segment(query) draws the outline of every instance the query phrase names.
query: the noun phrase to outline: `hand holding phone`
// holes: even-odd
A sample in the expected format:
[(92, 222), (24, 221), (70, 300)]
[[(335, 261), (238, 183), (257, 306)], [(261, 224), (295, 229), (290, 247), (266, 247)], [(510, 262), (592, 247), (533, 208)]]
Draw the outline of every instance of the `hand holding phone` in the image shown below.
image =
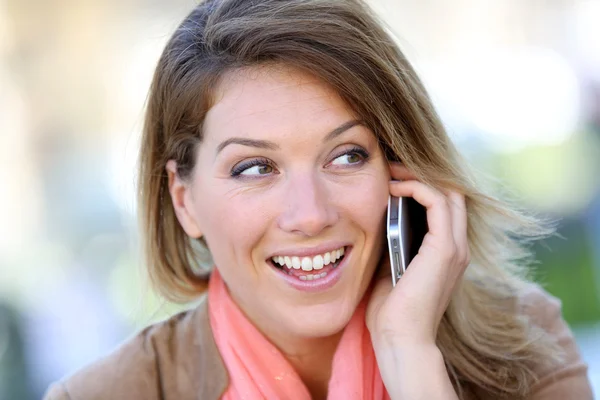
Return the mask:
[[(465, 195), (445, 188), (435, 188), (421, 181), (406, 167), (400, 163), (390, 163), (390, 193), (399, 199), (390, 198), (387, 224), (392, 270), (392, 284), (387, 280), (377, 280), (370, 296), (365, 319), (376, 355), (382, 378), (388, 391), (396, 393), (414, 392), (414, 379), (406, 380), (396, 378), (406, 375), (406, 366), (414, 362), (430, 365), (426, 355), (437, 346), (437, 332), (455, 290), (459, 284), (470, 261), (469, 241), (467, 235), (468, 222), (467, 215), (467, 203)], [(448, 382), (449, 394), (452, 390), (442, 365), (440, 376)], [(397, 359), (403, 359), (407, 362), (397, 363)], [(426, 235), (427, 245), (422, 245)]]

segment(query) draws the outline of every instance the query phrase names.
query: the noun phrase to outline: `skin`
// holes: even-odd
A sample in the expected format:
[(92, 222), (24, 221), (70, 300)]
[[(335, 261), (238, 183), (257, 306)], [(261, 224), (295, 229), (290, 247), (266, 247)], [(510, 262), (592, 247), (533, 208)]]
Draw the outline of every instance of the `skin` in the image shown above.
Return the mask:
[(470, 262), (470, 253), (467, 237), (467, 215), (464, 195), (450, 191), (439, 191), (416, 180), (415, 176), (403, 166), (395, 164), (390, 166), (391, 174), (395, 181), (390, 182), (390, 194), (400, 197), (412, 197), (427, 209), (428, 231), (418, 252), (394, 289), (389, 278), (378, 279), (368, 305), (366, 322), (369, 329), (383, 381), (392, 399), (457, 399), (445, 367), (442, 355), (436, 345), (435, 340), (440, 322), (454, 292)]
[[(175, 160), (168, 161), (169, 189), (178, 220), (189, 237), (205, 236), (216, 264), (234, 300), (255, 326), (278, 347), (298, 372), (314, 398), (326, 398), (332, 358), (341, 333), (370, 285), (384, 250), (384, 221), (388, 195), (412, 196), (427, 208), (430, 230), (419, 253), (398, 285), (392, 291), (389, 277), (377, 281), (368, 306), (367, 321), (384, 382), (392, 398), (446, 398), (454, 394), (435, 343), (435, 333), (454, 287), (468, 261), (468, 247), (466, 254), (466, 216), (463, 197), (455, 194), (443, 194), (419, 182), (402, 165), (388, 165), (373, 133), (363, 125), (354, 125), (333, 138), (327, 138), (331, 131), (358, 117), (331, 88), (308, 73), (285, 67), (251, 68), (228, 74), (218, 89), (215, 103), (206, 116), (203, 141), (197, 152), (197, 162), (190, 180), (182, 180), (176, 173)], [(272, 255), (285, 255), (284, 249), (307, 248), (341, 241), (353, 247), (340, 279), (334, 287), (319, 293), (301, 292), (287, 285), (267, 262)], [(400, 376), (410, 376), (419, 369), (422, 364), (431, 387), (419, 389), (417, 383), (394, 378)], [(223, 147), (223, 142), (234, 138), (270, 141), (269, 148), (232, 143)], [(246, 165), (249, 160), (260, 160), (261, 165)], [(243, 172), (239, 177), (232, 177), (232, 169)], [(403, 370), (404, 365), (412, 365), (408, 372)], [(401, 182), (390, 182), (390, 179), (405, 179)]]

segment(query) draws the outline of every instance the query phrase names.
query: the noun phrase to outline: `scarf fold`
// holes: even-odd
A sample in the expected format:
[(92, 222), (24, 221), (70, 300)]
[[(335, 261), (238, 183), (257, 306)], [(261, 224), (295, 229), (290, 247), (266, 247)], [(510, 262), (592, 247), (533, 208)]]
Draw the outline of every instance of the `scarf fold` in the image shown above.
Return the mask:
[[(246, 317), (232, 299), (216, 267), (209, 281), (208, 301), (210, 322), (216, 344), (229, 375), (229, 386), (221, 399), (228, 400), (244, 399), (251, 400), (267, 399), (310, 400), (311, 396), (307, 388), (291, 365), (281, 353)], [(365, 320), (366, 307), (363, 300), (359, 305), (343, 333), (333, 359), (332, 373), (328, 386), (328, 399), (339, 399), (390, 400), (381, 378)]]

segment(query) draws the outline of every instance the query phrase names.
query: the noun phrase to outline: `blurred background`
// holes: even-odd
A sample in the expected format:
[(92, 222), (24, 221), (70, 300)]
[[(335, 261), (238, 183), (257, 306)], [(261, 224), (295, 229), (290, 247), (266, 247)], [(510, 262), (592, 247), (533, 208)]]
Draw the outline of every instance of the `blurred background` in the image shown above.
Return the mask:
[[(0, 399), (39, 399), (49, 383), (100, 357), (143, 326), (173, 313), (182, 307), (163, 303), (149, 290), (137, 253), (134, 194), (135, 166), (145, 98), (155, 64), (168, 37), (197, 2), (193, 0), (0, 0)], [(534, 274), (547, 290), (562, 300), (564, 316), (574, 329), (596, 393), (600, 395), (600, 23), (600, 0), (453, 0), (374, 0), (370, 3), (382, 14), (424, 80), (455, 141), (477, 168), (504, 181), (506, 189), (521, 197), (524, 206), (561, 221), (558, 236), (535, 246), (538, 262)]]

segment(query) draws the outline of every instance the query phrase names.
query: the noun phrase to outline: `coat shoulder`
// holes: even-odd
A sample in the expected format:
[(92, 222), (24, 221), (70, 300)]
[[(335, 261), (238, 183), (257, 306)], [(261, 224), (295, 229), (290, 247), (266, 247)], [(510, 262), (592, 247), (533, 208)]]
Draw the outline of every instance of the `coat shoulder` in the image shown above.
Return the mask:
[(48, 400), (145, 399), (187, 398), (183, 393), (189, 393), (198, 379), (194, 374), (200, 374), (199, 364), (203, 346), (198, 339), (201, 335), (201, 324), (208, 323), (208, 318), (204, 321), (205, 306), (203, 301), (196, 309), (177, 314), (166, 320), (149, 326), (123, 343), (109, 354), (49, 387), (44, 398)]
[(560, 300), (547, 292), (538, 285), (531, 285), (521, 298), (521, 309), (532, 324), (540, 328), (543, 333), (552, 337), (562, 352), (561, 357), (561, 363), (541, 366), (538, 371), (539, 381), (531, 388), (531, 399), (541, 400), (582, 399), (592, 399), (593, 397), (589, 380), (587, 376), (587, 366), (581, 355), (572, 332), (562, 315), (562, 304)]

